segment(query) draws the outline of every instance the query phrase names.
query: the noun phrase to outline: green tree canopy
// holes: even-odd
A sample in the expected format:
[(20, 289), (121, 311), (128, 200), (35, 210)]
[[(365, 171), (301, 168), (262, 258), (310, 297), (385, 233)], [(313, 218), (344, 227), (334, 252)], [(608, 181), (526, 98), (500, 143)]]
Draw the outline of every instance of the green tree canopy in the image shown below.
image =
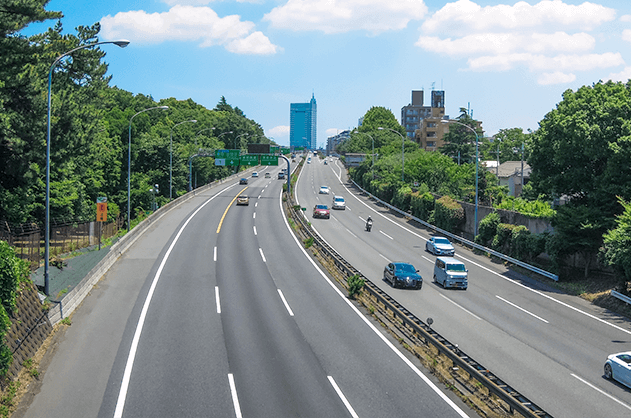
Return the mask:
[(483, 132), (479, 127), (479, 123), (469, 115), (466, 108), (460, 108), (461, 114), (455, 119), (462, 124), (451, 123), (449, 126), (449, 132), (444, 135), (443, 139), (446, 143), (438, 149), (442, 154), (450, 156), (454, 161), (469, 162), (475, 162), (476, 136), (467, 126), (473, 129), (477, 132), (480, 142), (483, 138)]

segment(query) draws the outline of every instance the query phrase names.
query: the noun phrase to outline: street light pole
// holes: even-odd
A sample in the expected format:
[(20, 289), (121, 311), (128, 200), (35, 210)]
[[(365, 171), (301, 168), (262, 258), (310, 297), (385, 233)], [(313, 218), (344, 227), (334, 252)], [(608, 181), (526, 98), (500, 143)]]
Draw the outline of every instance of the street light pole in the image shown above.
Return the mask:
[(444, 120), (444, 119), (440, 122), (447, 123), (452, 123), (457, 124), (463, 126), (473, 132), (475, 136), (476, 140), (476, 148), (475, 171), (475, 199), (474, 222), (474, 239), (477, 234), (478, 220), (478, 159), (479, 161), (478, 152), (478, 146), (479, 138), (476, 130), (471, 127), (470, 126), (455, 120)]
[(181, 124), (190, 122), (191, 123), (195, 123), (198, 121), (196, 120), (188, 120), (179, 123), (175, 125), (171, 128), (170, 135), (170, 182), (169, 186), (170, 192), (169, 198), (172, 199), (172, 167), (173, 147), (173, 138), (172, 140), (173, 129), (177, 126)]
[(215, 127), (209, 127), (211, 128), (206, 128), (199, 131), (195, 134), (195, 145), (197, 149), (197, 136), (202, 132), (209, 130), (215, 130)]
[(69, 51), (57, 57), (51, 66), (49, 71), (48, 82), (48, 101), (47, 124), (46, 160), (46, 184), (45, 207), (45, 247), (44, 262), (45, 266), (44, 271), (44, 293), (49, 296), (49, 256), (50, 234), (49, 230), (50, 218), (50, 155), (51, 133), (51, 96), (52, 74), (55, 66), (59, 63), (61, 59), (72, 54), (74, 52), (81, 49), (90, 48), (98, 45), (109, 44), (114, 44), (124, 49), (130, 42), (126, 40), (119, 40), (117, 41), (112, 41), (98, 42), (80, 46)]
[(386, 129), (396, 133), (401, 137), (402, 141), (402, 180), (404, 183), (404, 163), (405, 165), (404, 156), (404, 144), (405, 138), (397, 131), (393, 129), (389, 128), (378, 127), (378, 130), (384, 130)]
[[(238, 149), (235, 147), (237, 147), (236, 143), (237, 139), (238, 139), (242, 136), (247, 136), (250, 134), (248, 133), (243, 133), (245, 134), (238, 135), (235, 139), (233, 143), (234, 149)], [(240, 148), (240, 142), (239, 144), (239, 150)]]
[(136, 113), (130, 119), (129, 127), (128, 144), (128, 189), (127, 198), (128, 196), (127, 203), (127, 232), (131, 231), (130, 230), (130, 208), (131, 204), (130, 195), (130, 183), (131, 161), (131, 134), (132, 122), (133, 118), (142, 113), (150, 110), (159, 109), (169, 109), (169, 106), (156, 106), (158, 107), (153, 107), (145, 109)]

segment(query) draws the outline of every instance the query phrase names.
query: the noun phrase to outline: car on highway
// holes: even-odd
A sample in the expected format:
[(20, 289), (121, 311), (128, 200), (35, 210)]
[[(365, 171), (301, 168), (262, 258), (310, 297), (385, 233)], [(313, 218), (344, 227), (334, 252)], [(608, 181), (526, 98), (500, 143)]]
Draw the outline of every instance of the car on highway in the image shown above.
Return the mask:
[(330, 217), (330, 213), (329, 209), (327, 205), (321, 204), (317, 204), (314, 206), (313, 213), (313, 218), (322, 218), (329, 219)]
[(451, 257), (438, 257), (435, 262), (434, 269), (434, 273), (433, 277), (434, 281), (440, 284), (445, 288), (451, 287), (466, 290), (468, 286), (468, 271), (465, 266), (465, 264), (461, 261)]
[(345, 199), (341, 196), (334, 196), (333, 198), (332, 205), (332, 209), (338, 209), (345, 210)]
[(411, 264), (406, 262), (393, 262), (386, 265), (384, 269), (383, 277), (385, 281), (389, 281), (393, 287), (398, 288), (398, 287), (405, 288), (412, 287), (410, 288), (421, 289), (423, 282), (423, 280), (417, 269)]
[(426, 243), (426, 250), (434, 255), (440, 255), (453, 256), (455, 253), (455, 249), (451, 243), (447, 238), (443, 237), (431, 237)]
[(252, 173), (252, 177), (255, 178), (259, 177), (258, 171), (257, 173), (256, 171)]
[(266, 178), (271, 178), (271, 176), (269, 172), (266, 172), (264, 176)]
[(321, 186), (319, 190), (319, 194), (329, 194), (330, 190), (328, 186)]
[(285, 173), (284, 171), (280, 171), (278, 174), (278, 179), (285, 179)]
[(236, 205), (249, 205), (249, 197), (245, 195), (239, 195), (236, 200)]
[(327, 161), (325, 159), (324, 161), (324, 165), (328, 165)]
[(608, 379), (613, 379), (626, 386), (631, 388), (631, 351), (627, 352), (623, 352), (609, 355), (604, 365), (604, 376)]
[(248, 184), (248, 179), (246, 178), (241, 178), (239, 182), (239, 184)]

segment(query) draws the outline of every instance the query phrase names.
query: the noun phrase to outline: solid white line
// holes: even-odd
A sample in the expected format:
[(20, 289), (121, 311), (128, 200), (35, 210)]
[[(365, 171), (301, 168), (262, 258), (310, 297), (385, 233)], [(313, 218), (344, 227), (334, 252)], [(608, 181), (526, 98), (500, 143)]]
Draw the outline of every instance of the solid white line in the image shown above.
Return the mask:
[(379, 232), (388, 238), (392, 240), (393, 240), (393, 238), (382, 231), (380, 230)]
[(220, 314), (221, 314), (221, 306), (220, 301), (219, 290), (218, 286), (215, 286), (216, 305), (217, 313)]
[(217, 248), (215, 245), (214, 250), (214, 258), (213, 256), (215, 263), (217, 260)]
[(284, 304), (290, 315), (290, 316), (294, 316), (294, 314), (280, 289), (277, 289), (280, 296)]
[(608, 394), (602, 390), (591, 384), (578, 376), (574, 374), (570, 375), (574, 377), (585, 384), (589, 386), (593, 389), (597, 391), (606, 396), (612, 400), (618, 403), (624, 407), (630, 410), (631, 410), (631, 406), (630, 406), (623, 402)]
[(399, 350), (377, 329), (375, 325), (370, 322), (365, 316), (342, 292), (327, 276), (311, 257), (308, 254), (293, 232), (287, 220), (287, 217), (282, 206), (282, 199), (279, 199), (279, 205), (283, 214), (283, 219), (286, 226), (298, 248), (301, 250), (305, 257), (320, 274), (320, 275), (347, 305), (387, 346), (396, 355), (444, 401), (462, 418), (469, 418), (467, 414), (463, 411), (426, 376)]
[(256, 226), (253, 226), (254, 235), (257, 235), (257, 231)]
[(536, 315), (505, 299), (497, 295), (496, 296), (497, 298), (514, 307), (538, 319), (546, 323), (550, 323), (548, 321)]
[(353, 418), (359, 418), (359, 417), (350, 404), (335, 381), (334, 380), (332, 376), (327, 376), (329, 381), (340, 398)]
[(479, 320), (481, 320), (481, 318), (471, 312), (457, 303), (453, 301), (445, 296), (439, 293), (439, 295), (456, 306), (469, 314)]
[(262, 248), (259, 248), (259, 251), (262, 258), (263, 262), (266, 262), (266, 259), (263, 253)]
[(237, 418), (242, 418), (242, 414), (239, 403), (235, 384), (233, 374), (228, 374), (228, 377), (230, 389), (232, 396), (233, 401), (233, 405), (235, 412)]
[(141, 312), (132, 341), (121, 384), (114, 414), (114, 418), (122, 418), (122, 416), (132, 371), (135, 358), (140, 338), (150, 303), (159, 279), (169, 256), (184, 230), (193, 217), (222, 192), (219, 192), (205, 202), (191, 214), (179, 230), (169, 247), (163, 258), (155, 275), (144, 303)]

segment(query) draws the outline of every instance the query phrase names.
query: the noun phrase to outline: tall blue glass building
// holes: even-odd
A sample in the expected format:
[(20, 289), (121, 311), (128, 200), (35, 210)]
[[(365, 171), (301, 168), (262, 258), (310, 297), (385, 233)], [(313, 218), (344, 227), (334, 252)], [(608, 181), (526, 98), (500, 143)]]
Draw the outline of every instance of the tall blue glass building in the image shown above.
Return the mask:
[(317, 124), (317, 108), (316, 101), (313, 94), (309, 103), (290, 103), (290, 147), (304, 147), (307, 149), (317, 149), (317, 132), (316, 128)]

